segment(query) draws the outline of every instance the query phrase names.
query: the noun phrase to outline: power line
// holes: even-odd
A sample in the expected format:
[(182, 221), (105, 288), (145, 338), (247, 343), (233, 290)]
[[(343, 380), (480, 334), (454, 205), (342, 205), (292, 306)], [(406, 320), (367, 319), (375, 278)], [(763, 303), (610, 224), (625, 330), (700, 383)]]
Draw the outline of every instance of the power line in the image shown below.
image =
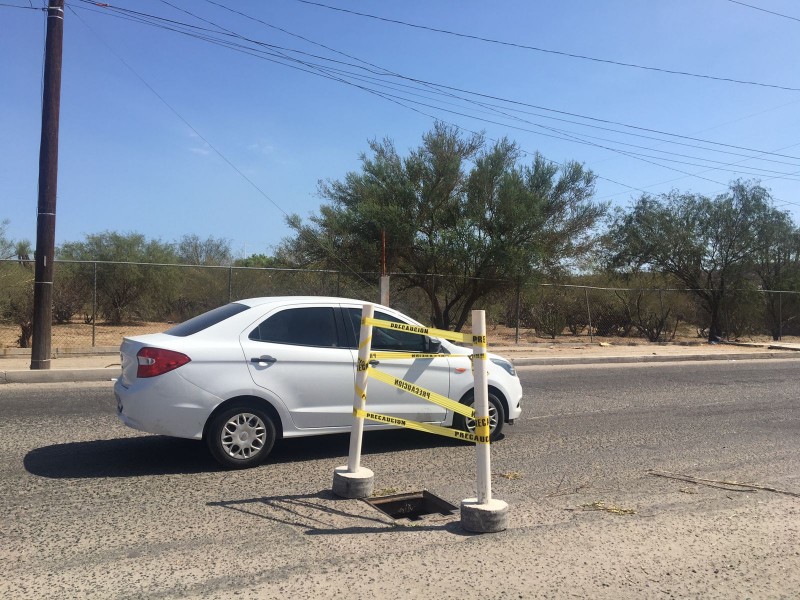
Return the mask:
[[(744, 159), (736, 162), (722, 163), (719, 161), (713, 161), (709, 159), (702, 158), (696, 157), (690, 157), (698, 160), (702, 160), (706, 162), (712, 162), (726, 166), (731, 166), (745, 162), (748, 160), (764, 160), (770, 162), (776, 162), (784, 164), (793, 164), (782, 161), (777, 161), (770, 159), (765, 159), (760, 157), (767, 154), (771, 154), (770, 152), (762, 151), (757, 151), (762, 155), (760, 156), (753, 156), (753, 157), (737, 153), (726, 151), (717, 150), (709, 148), (705, 148), (701, 146), (697, 146), (692, 144), (688, 144), (680, 143), (669, 140), (659, 140), (659, 138), (653, 138), (650, 136), (640, 136), (643, 137), (647, 137), (651, 139), (655, 139), (661, 141), (665, 143), (677, 144), (682, 145), (686, 145), (707, 150), (711, 150), (717, 152), (724, 152), (726, 153), (745, 157)], [(345, 53), (340, 52), (322, 44), (319, 44), (302, 36), (299, 36), (281, 28), (277, 28), (272, 25), (261, 20), (250, 16), (244, 13), (230, 9), (218, 3), (211, 0), (205, 0), (210, 3), (214, 4), (232, 12), (239, 14), (249, 19), (251, 19), (261, 23), (269, 27), (275, 28), (283, 32), (294, 36), (316, 45), (327, 49), (347, 57), (352, 58), (370, 66), (377, 67), (377, 65), (362, 60)], [(781, 173), (775, 177), (769, 177), (770, 180), (780, 178), (780, 175), (800, 175), (800, 171), (793, 173)], [(350, 74), (351, 76), (360, 77), (358, 78), (367, 79), (378, 80), (378, 78), (360, 75), (362, 76)], [(634, 147), (643, 148), (642, 146), (638, 146), (633, 144), (627, 144), (623, 142), (616, 141), (615, 143)], [(688, 176), (697, 177), (701, 174), (699, 173), (686, 173), (682, 171), (678, 171)], [(585, 134), (579, 134), (583, 137), (587, 137), (597, 139), (605, 139), (603, 138), (598, 138), (595, 136), (588, 136)], [(766, 169), (762, 169), (755, 167), (750, 167), (757, 170), (762, 171), (766, 173), (771, 171)], [(658, 150), (654, 151), (664, 153), (681, 156), (676, 153), (674, 153)], [(614, 182), (632, 189), (638, 189), (619, 182)], [(426, 82), (427, 87), (433, 87), (437, 85)], [(791, 204), (800, 205), (800, 204), (789, 201), (786, 201), (785, 204)], [(545, 118), (555, 118), (545, 115), (536, 115)], [(706, 172), (716, 170), (715, 167), (707, 170), (703, 172)], [(486, 107), (487, 105), (479, 102), (478, 105)], [(793, 144), (784, 148), (790, 148), (798, 144)], [(583, 126), (588, 126), (587, 124), (583, 123), (576, 123)], [(734, 173), (740, 173), (741, 171), (735, 169)], [(576, 122), (567, 120), (567, 122), (575, 123)], [(523, 153), (527, 153), (527, 152), (522, 149)], [(400, 74), (393, 73), (393, 75), (398, 75)], [(564, 131), (558, 129), (555, 131)], [(488, 105), (489, 106), (498, 106), (496, 105)], [(762, 114), (760, 112), (755, 114)], [(701, 179), (707, 179), (702, 177), (701, 177)], [(563, 119), (556, 119), (559, 120), (565, 120)], [(616, 131), (615, 129), (610, 131)], [(691, 164), (690, 162), (685, 164)], [(657, 166), (663, 166), (662, 164)], [(714, 183), (720, 183), (719, 181)], [(390, 73), (392, 72), (386, 71)], [(714, 180), (707, 180), (710, 181)]]
[[(515, 113), (531, 115), (546, 119), (568, 123), (599, 130), (617, 133), (623, 135), (658, 141), (663, 143), (699, 149), (719, 153), (744, 157), (751, 159), (780, 164), (785, 164), (794, 166), (798, 166), (798, 162), (790, 162), (766, 158), (762, 156), (772, 153), (750, 148), (750, 152), (756, 152), (759, 156), (752, 156), (728, 150), (724, 150), (683, 142), (675, 141), (643, 134), (634, 133), (608, 127), (600, 126), (564, 118), (524, 110), (511, 107), (505, 107), (498, 104), (483, 102), (477, 102), (461, 96), (450, 94), (446, 94), (450, 97), (460, 99), (487, 108), (501, 108)], [(392, 83), (386, 82), (383, 78), (350, 72), (342, 69), (338, 69), (331, 67), (326, 67), (327, 70), (344, 74), (357, 79), (373, 82), (382, 82), (373, 84), (386, 86), (393, 85), (414, 90), (420, 89), (400, 83)], [(714, 144), (719, 144), (721, 143), (685, 136), (689, 139), (697, 139), (705, 143)], [(642, 148), (647, 148), (647, 147), (616, 141), (619, 144)], [(595, 139), (607, 140), (607, 138), (592, 136), (585, 134), (580, 134), (586, 137), (595, 137)], [(430, 84), (427, 89), (441, 87), (441, 84)], [(794, 157), (783, 155), (776, 155), (795, 159), (800, 161), (800, 157)], [(576, 115), (578, 118), (591, 119), (591, 117)], [(780, 106), (778, 108), (795, 103), (792, 102)], [(663, 135), (678, 135), (666, 132)], [(541, 109), (546, 111), (552, 109)], [(769, 111), (762, 111), (757, 114)], [(506, 116), (511, 116), (503, 112)], [(407, 92), (412, 95), (416, 95), (409, 92)], [(635, 127), (626, 125), (622, 126)]]
[(800, 18), (795, 17), (773, 11), (769, 10), (737, 0), (728, 0), (729, 2), (743, 6), (752, 9), (773, 15), (795, 21), (800, 22)]
[[(704, 167), (708, 165), (698, 165), (695, 163), (660, 157), (655, 157), (646, 154), (627, 152), (623, 152), (617, 149), (588, 142), (579, 137), (574, 136), (563, 130), (547, 127), (522, 119), (522, 121), (547, 130), (564, 134), (568, 137), (554, 136), (547, 136), (550, 137), (555, 137), (558, 139), (591, 145), (614, 152), (617, 152), (632, 158), (644, 159), (649, 158), (664, 160), (680, 164)], [(240, 35), (209, 20), (199, 16), (191, 12), (175, 6), (166, 0), (161, 0), (162, 2), (195, 18), (213, 26), (223, 31), (231, 34), (239, 38), (247, 39)], [(406, 100), (416, 104), (420, 104), (429, 108), (432, 108), (449, 112), (454, 112), (449, 110), (427, 104), (414, 100), (410, 100), (406, 99)], [(788, 173), (752, 167), (756, 170), (768, 173), (773, 173), (782, 176), (789, 175)], [(315, 70), (327, 73), (329, 72), (326, 68), (315, 65), (310, 65), (306, 62), (300, 61), (301, 63), (311, 67)], [(714, 162), (726, 166), (730, 163), (723, 163), (720, 161), (714, 161), (707, 159), (696, 157), (686, 157), (709, 162)], [(399, 97), (394, 94), (377, 94), (386, 99), (398, 99)], [(726, 170), (735, 173), (744, 173), (741, 169), (737, 170), (729, 170), (721, 167), (713, 170)], [(666, 168), (671, 168), (651, 161), (645, 160), (645, 162)], [(455, 114), (472, 118), (477, 118), (463, 113), (455, 112)], [(333, 78), (344, 83), (350, 83), (338, 77)], [(534, 131), (523, 129), (524, 130), (535, 134), (544, 135)], [(211, 3), (224, 8), (224, 6), (215, 2), (209, 2)], [(684, 174), (692, 175), (680, 170), (672, 169)], [(759, 176), (762, 174), (746, 173), (744, 174)], [(240, 15), (247, 16), (238, 11), (233, 11)], [(491, 123), (501, 124), (492, 120)], [(713, 180), (708, 180), (716, 183), (720, 183)], [(509, 117), (511, 116), (503, 113), (501, 113)], [(282, 53), (279, 53), (283, 56), (286, 56)], [(264, 23), (263, 21), (259, 20), (259, 22)], [(270, 45), (270, 47), (274, 47), (274, 45)], [(612, 140), (604, 140), (608, 142)], [(669, 153), (673, 155), (677, 153)], [(685, 155), (677, 155), (682, 157)], [(367, 90), (367, 89), (368, 88), (361, 88)]]
[[(547, 107), (539, 105), (482, 93), (402, 75), (353, 57), (352, 58), (379, 70), (379, 73), (364, 69), (376, 75), (386, 75), (428, 87), (449, 92), (455, 92), (506, 103), (515, 106), (521, 106), (609, 125), (615, 125), (628, 129), (686, 140), (749, 152), (800, 161), (800, 157), (775, 153), (759, 149), (719, 142), (626, 123)], [(209, 32), (218, 34), (219, 32), (169, 19), (118, 7), (109, 4), (95, 2), (91, 0), (78, 0), (87, 4), (99, 6), (115, 11), (137, 15), (142, 23), (174, 31), (194, 37), (189, 33), (145, 20), (151, 19), (189, 28), (193, 30)], [(247, 42), (266, 48), (284, 51), (360, 69), (365, 68), (354, 64), (340, 61), (327, 57), (321, 56), (252, 39), (233, 32), (227, 34)], [(611, 131), (625, 135), (629, 135), (651, 139), (678, 145), (687, 145), (679, 142), (616, 130), (568, 120), (567, 122), (583, 126)], [(230, 44), (221, 40), (199, 38), (209, 42), (225, 46)], [(306, 61), (301, 61), (297, 59), (291, 59), (306, 65), (311, 65)], [(709, 148), (702, 148), (709, 151), (720, 152), (722, 151)], [(507, 110), (515, 110), (525, 113), (510, 107), (501, 107)], [(92, 11), (107, 15), (105, 11)], [(215, 2), (211, 3), (224, 8), (221, 4)], [(475, 102), (467, 98), (460, 99), (470, 102)], [(481, 104), (481, 106), (498, 106), (489, 104)], [(345, 74), (354, 75), (346, 71), (339, 71)], [(543, 115), (536, 115), (557, 120), (553, 117), (547, 117)], [(281, 58), (288, 58), (284, 54)], [(225, 29), (215, 25), (219, 29)]]
[[(270, 51), (258, 50), (196, 32), (198, 30), (210, 32), (210, 30), (147, 14), (129, 11), (136, 15), (135, 21), (184, 34), (205, 41), (216, 44), (285, 66), (309, 73), (328, 78), (341, 83), (352, 86), (377, 96), (432, 119), (442, 119), (408, 105), (404, 102), (399, 101), (399, 97), (394, 94), (387, 94), (349, 81), (332, 72), (343, 72), (339, 69), (312, 64), (302, 60), (289, 57), (283, 52), (276, 52), (272, 49), (281, 47), (249, 39), (234, 32), (229, 33), (234, 37), (270, 49)], [(430, 105), (413, 100), (403, 99), (409, 102), (457, 115), (480, 120), (537, 134), (564, 140), (591, 145), (651, 164), (677, 172), (687, 176), (692, 176), (721, 185), (726, 185), (724, 183), (702, 176), (698, 173), (691, 173), (650, 160), (647, 155), (622, 151), (618, 149), (589, 142), (567, 132), (532, 123), (537, 127), (547, 130), (563, 133), (566, 137), (541, 133), (495, 121), (480, 118), (470, 114), (444, 109), (440, 106)], [(645, 193), (642, 189), (603, 177), (597, 177), (619, 185)], [(159, 22), (167, 22), (174, 25), (188, 27), (193, 31), (189, 32), (170, 26), (165, 26)], [(734, 172), (763, 178), (763, 174), (747, 173), (741, 170), (732, 171)], [(224, 31), (231, 32), (205, 19), (196, 17)], [(674, 161), (695, 166), (706, 167), (708, 165), (700, 165), (683, 161)], [(284, 49), (290, 52), (307, 55), (309, 54), (290, 49)], [(468, 132), (470, 130), (457, 124), (451, 124)], [(477, 103), (468, 99), (463, 100), (482, 106), (487, 106), (481, 103)], [(561, 163), (544, 158), (555, 165)], [(530, 152), (520, 149), (524, 154), (531, 154)], [(344, 72), (352, 78), (353, 74), (349, 72)], [(316, 57), (331, 61), (327, 57)], [(504, 113), (500, 113), (504, 116), (514, 118)], [(747, 159), (755, 159), (759, 157), (747, 157)], [(298, 67), (297, 64), (302, 65), (307, 68)], [(96, 3), (82, 0), (89, 4)], [(702, 172), (718, 169), (712, 168)], [(296, 64), (286, 64), (287, 61)], [(664, 160), (660, 156), (658, 160)], [(148, 19), (155, 20), (155, 23)], [(123, 11), (127, 9), (117, 9)], [(215, 30), (214, 34), (219, 34)], [(765, 151), (756, 151), (765, 153)]]
[[(116, 52), (75, 12), (71, 6), (66, 7), (78, 18), (85, 27), (94, 34), (123, 65), (163, 103), (171, 112), (197, 135), (200, 139), (253, 188), (263, 197), (267, 200), (287, 218), (287, 224), (291, 225), (292, 220), (289, 214), (275, 201), (207, 139), (161, 95), (126, 61)], [(311, 237), (320, 248), (356, 276), (365, 283), (369, 283), (362, 277), (332, 250), (326, 247), (313, 233)], [(302, 229), (298, 228), (298, 235), (303, 233)]]
[[(620, 154), (624, 156), (689, 176), (693, 176), (720, 185), (725, 185), (724, 183), (679, 169), (662, 164), (651, 159), (663, 160), (705, 168), (709, 165), (702, 165), (685, 161), (680, 161), (638, 153), (622, 151), (618, 149), (588, 141), (563, 130), (548, 127), (522, 119), (517, 119), (531, 124), (541, 129), (562, 134), (558, 135), (548, 134), (492, 120), (486, 119), (473, 115), (447, 109), (415, 100), (400, 97), (395, 94), (389, 94), (356, 84), (330, 72), (335, 71), (342, 71), (312, 64), (302, 60), (286, 56), (282, 51), (276, 55), (281, 60), (275, 60), (256, 55), (257, 57), (286, 66), (298, 69), (297, 65), (288, 65), (282, 61), (286, 60), (304, 65), (307, 69), (299, 68), (300, 70), (319, 75), (362, 90), (397, 104), (407, 109), (413, 110), (430, 118), (442, 120), (439, 118), (409, 106), (406, 102), (412, 103), (452, 114), (524, 131), (547, 137), (589, 145)], [(152, 15), (117, 8), (117, 10), (133, 13), (137, 18), (136, 20), (146, 24), (153, 24), (148, 19), (170, 23), (168, 27), (157, 23), (156, 26), (227, 47), (238, 50), (243, 47), (239, 44), (234, 44), (204, 35), (198, 35), (194, 30), (212, 31), (207, 29)], [(247, 38), (187, 11), (183, 11), (230, 34), (235, 37), (271, 49), (277, 46), (268, 44)], [(244, 52), (251, 55), (253, 51), (270, 56), (276, 57), (275, 52), (256, 51), (248, 46)], [(763, 177), (763, 173), (750, 173), (737, 169), (730, 172), (758, 177)], [(185, 26), (193, 30), (188, 32), (179, 29), (175, 29), (172, 25)], [(617, 182), (613, 182), (629, 188), (643, 191), (638, 188)], [(307, 56), (305, 53), (289, 49), (290, 52), (298, 52)], [(88, 0), (82, 0), (87, 3), (96, 4)], [(781, 176), (790, 174), (777, 172)], [(712, 170), (726, 170), (713, 168), (705, 171)], [(509, 118), (506, 113), (500, 113)], [(757, 167), (756, 170), (764, 170)], [(615, 140), (610, 143), (617, 143)], [(699, 159), (708, 161), (709, 159)]]
[[(271, 59), (260, 55), (266, 51), (261, 51), (250, 48), (244, 47), (239, 44), (228, 42), (191, 32), (187, 32), (182, 30), (148, 21), (142, 16), (148, 16), (158, 20), (165, 21), (176, 22), (151, 15), (146, 15), (143, 13), (136, 13), (136, 11), (129, 11), (137, 14), (135, 17), (130, 17), (115, 15), (126, 20), (149, 25), (179, 33), (205, 41), (217, 44), (227, 48), (265, 60), (301, 71), (317, 75), (340, 82), (344, 84), (353, 86), (362, 90), (380, 97), (386, 100), (434, 120), (438, 120), (446, 123), (448, 122), (403, 103), (395, 98), (377, 91), (366, 88), (332, 75), (318, 72), (324, 69), (317, 67), (302, 68), (295, 65), (287, 64), (280, 60), (288, 60), (302, 64), (307, 64), (302, 61), (281, 55), (279, 60)], [(644, 192), (644, 190), (614, 180), (609, 178), (596, 175), (599, 179), (603, 179), (612, 183), (637, 191)], [(519, 150), (525, 154), (531, 155), (538, 154), (548, 162), (561, 166), (565, 166), (561, 163), (547, 158), (543, 156), (538, 152), (534, 153), (521, 149)], [(100, 6), (104, 8), (116, 8), (121, 11), (127, 11), (127, 9), (122, 9), (104, 4), (101, 5), (90, 0), (79, 0), (85, 3)], [(448, 123), (462, 130), (473, 133), (477, 133), (467, 128), (453, 123)], [(101, 14), (108, 14), (103, 11), (97, 11), (92, 9), (82, 8), (90, 12), (97, 12)], [(248, 39), (237, 34), (233, 34), (243, 39)], [(209, 145), (214, 151), (218, 152), (210, 143)], [(197, 27), (188, 25), (189, 28), (197, 29)], [(269, 46), (268, 44), (260, 43), (260, 45)], [(206, 141), (201, 135), (197, 136)], [(174, 111), (171, 106), (168, 105), (170, 109)], [(142, 78), (134, 72), (140, 79)], [(266, 53), (271, 56), (275, 55)], [(497, 124), (503, 125), (501, 122)], [(225, 29), (218, 26), (218, 28)], [(308, 70), (310, 68), (315, 70)]]
[(422, 25), (332, 6), (309, 0), (295, 0), (296, 2), (371, 19), (412, 28), (504, 46), (595, 62), (662, 73), (692, 77), (731, 83), (792, 91), (800, 91), (800, 88), (788, 86), (696, 73), (643, 65), (583, 55), (489, 38), (481, 36)]
[(37, 8), (32, 5), (28, 6), (23, 6), (12, 4), (0, 3), (0, 7), (9, 8), (15, 8), (29, 10), (42, 11), (47, 9)]

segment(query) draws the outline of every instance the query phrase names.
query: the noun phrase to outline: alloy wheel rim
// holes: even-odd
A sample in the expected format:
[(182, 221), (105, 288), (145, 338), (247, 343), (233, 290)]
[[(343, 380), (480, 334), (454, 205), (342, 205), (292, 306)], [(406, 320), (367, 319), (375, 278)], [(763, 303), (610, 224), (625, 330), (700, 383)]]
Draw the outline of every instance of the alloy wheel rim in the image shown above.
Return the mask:
[[(494, 433), (498, 423), (498, 412), (496, 406), (490, 402), (489, 405), (489, 421), (490, 435)], [(467, 430), (471, 433), (475, 433), (475, 429), (476, 423), (475, 419), (467, 418), (465, 423)], [(474, 403), (473, 406), (474, 409)]]
[(225, 423), (220, 436), (221, 445), (228, 456), (238, 460), (246, 460), (252, 458), (262, 450), (265, 444), (267, 435), (265, 424), (259, 416), (251, 413), (240, 413), (235, 415)]

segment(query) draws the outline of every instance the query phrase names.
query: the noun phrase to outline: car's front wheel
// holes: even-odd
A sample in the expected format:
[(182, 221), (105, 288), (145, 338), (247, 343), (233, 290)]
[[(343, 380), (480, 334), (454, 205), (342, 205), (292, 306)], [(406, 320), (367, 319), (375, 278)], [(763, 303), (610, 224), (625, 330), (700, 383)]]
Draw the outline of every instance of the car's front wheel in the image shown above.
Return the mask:
[(206, 434), (206, 441), (212, 456), (226, 468), (235, 469), (249, 468), (260, 464), (266, 459), (274, 444), (276, 437), (275, 425), (269, 415), (259, 407), (251, 405), (238, 405), (224, 410), (213, 417)]
[[(490, 391), (489, 398), (490, 440), (495, 441), (499, 439), (501, 435), (505, 419), (505, 411), (501, 400), (494, 394)], [(474, 419), (468, 418), (458, 414), (454, 416), (454, 427), (461, 430), (474, 434), (476, 423)], [(470, 407), (474, 406), (474, 395), (471, 393), (460, 402)]]

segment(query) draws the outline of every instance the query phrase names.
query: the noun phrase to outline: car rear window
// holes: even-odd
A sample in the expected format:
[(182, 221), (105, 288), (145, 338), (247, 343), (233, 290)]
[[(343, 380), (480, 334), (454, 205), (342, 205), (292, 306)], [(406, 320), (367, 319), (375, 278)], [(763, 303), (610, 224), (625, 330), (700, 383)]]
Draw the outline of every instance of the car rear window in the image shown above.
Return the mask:
[(207, 312), (190, 319), (164, 332), (169, 335), (184, 337), (195, 334), (221, 322), (248, 309), (248, 306), (240, 303), (230, 303)]

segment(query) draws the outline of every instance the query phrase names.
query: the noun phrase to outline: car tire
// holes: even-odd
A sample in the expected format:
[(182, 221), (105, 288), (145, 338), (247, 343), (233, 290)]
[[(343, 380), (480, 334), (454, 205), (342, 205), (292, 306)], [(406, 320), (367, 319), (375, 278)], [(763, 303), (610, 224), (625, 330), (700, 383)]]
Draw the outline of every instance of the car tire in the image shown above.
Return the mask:
[[(501, 400), (493, 393), (489, 391), (490, 441), (496, 441), (500, 439), (505, 419), (505, 411)], [(456, 414), (454, 417), (454, 427), (460, 430), (475, 434), (475, 420)], [(474, 395), (471, 391), (460, 403), (470, 406), (474, 406)]]
[(271, 451), (276, 439), (276, 428), (270, 416), (262, 409), (254, 405), (242, 404), (225, 409), (214, 416), (209, 424), (206, 435), (206, 442), (212, 455), (220, 464), (229, 469), (242, 469), (257, 466), (265, 460)]

